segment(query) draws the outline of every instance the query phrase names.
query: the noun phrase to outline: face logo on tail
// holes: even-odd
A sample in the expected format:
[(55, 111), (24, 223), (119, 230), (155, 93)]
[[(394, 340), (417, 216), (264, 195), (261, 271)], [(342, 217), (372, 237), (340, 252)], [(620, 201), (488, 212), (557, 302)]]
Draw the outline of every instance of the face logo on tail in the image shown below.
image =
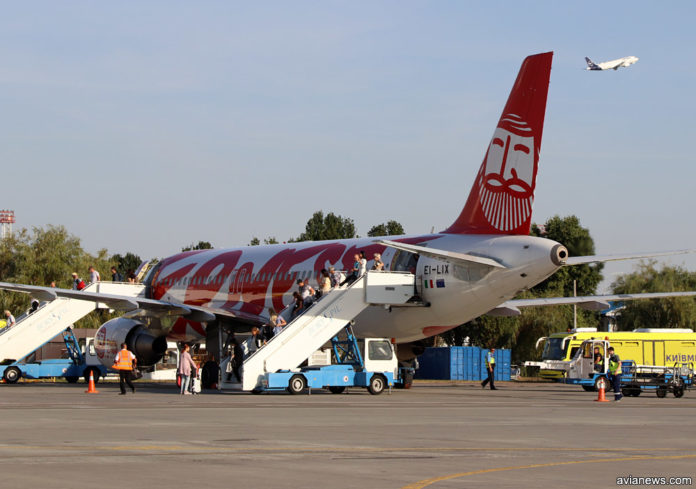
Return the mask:
[(531, 227), (532, 209), (543, 130), (545, 110), (551, 68), (552, 52), (529, 56), (523, 62), (484, 158), (463, 210), (453, 224), (443, 232), (457, 234), (485, 234), (528, 235)]
[(481, 176), (479, 197), (482, 211), (489, 224), (497, 230), (506, 232), (517, 228), (531, 217), (534, 189), (535, 156), (534, 135), (531, 127), (516, 114), (505, 114), (501, 119), (490, 144)]

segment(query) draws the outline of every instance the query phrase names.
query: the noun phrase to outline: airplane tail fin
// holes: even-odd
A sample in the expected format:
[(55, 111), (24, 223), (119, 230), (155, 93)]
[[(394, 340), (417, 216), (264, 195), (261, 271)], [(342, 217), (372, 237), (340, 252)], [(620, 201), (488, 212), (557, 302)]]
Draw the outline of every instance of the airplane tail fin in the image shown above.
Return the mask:
[(599, 66), (594, 63), (589, 57), (585, 57), (586, 62), (588, 66), (588, 68), (586, 69), (592, 70), (596, 70), (600, 69)]
[(464, 208), (454, 223), (443, 232), (455, 234), (486, 234), (529, 235), (535, 186), (553, 52), (528, 56), (523, 62), (491, 141)]

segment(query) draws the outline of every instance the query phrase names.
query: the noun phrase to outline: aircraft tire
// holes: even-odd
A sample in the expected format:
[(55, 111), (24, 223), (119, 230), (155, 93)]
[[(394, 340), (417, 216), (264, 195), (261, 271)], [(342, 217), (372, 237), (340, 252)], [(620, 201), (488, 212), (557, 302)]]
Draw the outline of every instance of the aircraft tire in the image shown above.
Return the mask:
[(79, 378), (79, 376), (67, 376), (65, 378), (67, 382), (73, 384), (78, 382)]
[(327, 388), (331, 393), (336, 394), (340, 394), (344, 392), (346, 388), (345, 386), (331, 386)]

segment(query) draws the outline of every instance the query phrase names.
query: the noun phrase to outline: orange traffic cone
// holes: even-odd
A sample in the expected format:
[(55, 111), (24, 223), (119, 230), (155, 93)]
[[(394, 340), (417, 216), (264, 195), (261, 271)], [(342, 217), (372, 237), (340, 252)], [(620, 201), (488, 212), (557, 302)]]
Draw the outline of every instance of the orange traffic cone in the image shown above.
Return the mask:
[(595, 401), (596, 402), (610, 402), (606, 399), (605, 394), (605, 382), (603, 378), (598, 384), (599, 388), (599, 392), (598, 397)]
[(100, 392), (96, 390), (95, 385), (93, 370), (90, 370), (90, 374), (88, 386), (88, 390), (85, 391), (85, 393), (98, 393)]

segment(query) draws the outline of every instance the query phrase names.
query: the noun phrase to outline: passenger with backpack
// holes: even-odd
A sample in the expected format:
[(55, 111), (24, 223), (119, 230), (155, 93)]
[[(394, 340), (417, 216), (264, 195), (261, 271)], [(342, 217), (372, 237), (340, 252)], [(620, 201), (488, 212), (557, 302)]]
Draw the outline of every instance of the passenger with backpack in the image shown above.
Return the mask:
[(80, 278), (76, 272), (72, 273), (73, 282), (72, 289), (75, 290), (83, 290), (86, 286), (85, 282)]

